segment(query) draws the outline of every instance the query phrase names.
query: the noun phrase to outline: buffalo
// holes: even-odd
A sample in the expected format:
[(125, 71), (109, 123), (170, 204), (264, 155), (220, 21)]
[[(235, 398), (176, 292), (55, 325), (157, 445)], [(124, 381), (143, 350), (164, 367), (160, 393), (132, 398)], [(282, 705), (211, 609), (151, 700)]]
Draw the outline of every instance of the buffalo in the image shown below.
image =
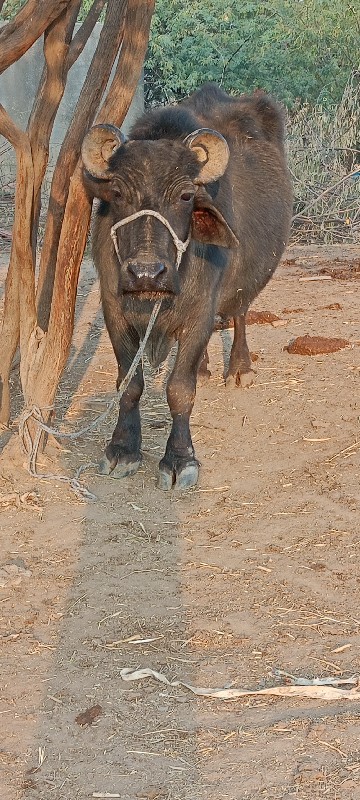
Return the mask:
[[(249, 306), (271, 278), (287, 243), (292, 210), (292, 194), (284, 147), (284, 121), (281, 107), (263, 91), (232, 98), (214, 84), (206, 84), (181, 103), (148, 111), (134, 124), (128, 139), (112, 124), (95, 125), (86, 135), (82, 147), (84, 181), (90, 196), (100, 198), (92, 234), (94, 261), (99, 275), (104, 318), (118, 364), (118, 386), (130, 367), (145, 332), (155, 300), (162, 299), (160, 310), (145, 350), (153, 366), (161, 364), (177, 341), (177, 356), (167, 384), (167, 397), (173, 425), (159, 466), (158, 487), (184, 489), (197, 485), (199, 469), (190, 433), (190, 417), (194, 403), (198, 372), (207, 371), (207, 347), (217, 317), (234, 320), (234, 337), (225, 382), (246, 387), (254, 380), (245, 331), (245, 315)], [(141, 428), (139, 404), (144, 384), (141, 362), (120, 401), (118, 421), (100, 466), (100, 472), (118, 477), (134, 474), (141, 462)]]

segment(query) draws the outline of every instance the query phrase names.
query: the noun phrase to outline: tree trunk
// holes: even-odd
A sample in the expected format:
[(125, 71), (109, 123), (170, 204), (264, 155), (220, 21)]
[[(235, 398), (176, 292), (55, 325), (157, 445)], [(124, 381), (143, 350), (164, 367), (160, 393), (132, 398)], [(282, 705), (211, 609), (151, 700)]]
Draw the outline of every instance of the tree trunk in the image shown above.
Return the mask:
[[(9, 418), (9, 372), (16, 347), (20, 338), (20, 374), (26, 410), (35, 406), (48, 414), (53, 404), (59, 381), (67, 360), (72, 338), (78, 278), (89, 226), (92, 199), (87, 196), (83, 185), (80, 152), (82, 139), (93, 122), (112, 122), (120, 127), (127, 112), (139, 80), (147, 45), (154, 0), (107, 0), (105, 23), (72, 120), (62, 146), (54, 173), (37, 289), (35, 294), (35, 249), (40, 208), (41, 188), (48, 160), (49, 142), (56, 112), (63, 94), (68, 71), (82, 50), (106, 1), (95, 0), (83, 25), (73, 39), (72, 34), (81, 0), (29, 0), (14, 20), (0, 32), (0, 39), (5, 45), (0, 62), (0, 69), (15, 60), (45, 31), (44, 51), (45, 65), (26, 133), (20, 130), (0, 105), (0, 131), (15, 148), (17, 163), (16, 204), (10, 264), (7, 277), (3, 324), (0, 339), (0, 421), (7, 423)], [(120, 46), (121, 50), (112, 84), (100, 110), (96, 115)]]
[[(57, 253), (56, 267), (48, 331), (40, 345), (32, 374), (31, 390), (28, 395), (27, 402), (41, 408), (51, 406), (54, 400), (58, 384), (68, 356), (73, 331), (76, 294), (80, 266), (86, 243), (91, 211), (91, 200), (87, 197), (82, 180), (82, 165), (80, 159), (71, 180)], [(128, 0), (128, 5), (122, 49), (114, 78), (105, 101), (96, 119), (96, 123), (109, 121), (120, 127), (127, 112), (138, 83), (147, 46), (151, 19), (154, 4), (153, 0)]]
[[(9, 379), (12, 362), (20, 339), (20, 298), (24, 298), (26, 275), (21, 265), (29, 263), (28, 245), (25, 228), (30, 220), (31, 231), (30, 242), (32, 250), (32, 275), (35, 267), (37, 234), (41, 204), (41, 188), (48, 162), (50, 138), (55, 117), (64, 92), (68, 71), (82, 50), (106, 0), (95, 0), (83, 25), (72, 41), (72, 36), (81, 0), (68, 0), (58, 4), (58, 17), (49, 24), (44, 36), (44, 48), (45, 64), (27, 127), (27, 135), (14, 125), (4, 108), (0, 108), (0, 131), (16, 149), (17, 171), (17, 185), (15, 203), (15, 218), (9, 267), (5, 285), (5, 297), (3, 318), (0, 335), (0, 424), (8, 425), (10, 415)], [(22, 357), (21, 373), (25, 395), (28, 375), (30, 369), (23, 336), (22, 341)], [(37, 351), (40, 330), (34, 325), (33, 332), (28, 334)], [(32, 197), (29, 217), (23, 215), (28, 213), (29, 207), (21, 200), (25, 184), (28, 197)], [(14, 22), (6, 26), (7, 36), (23, 12), (19, 12)], [(35, 293), (35, 284), (32, 278), (30, 293)], [(24, 221), (19, 235), (19, 219)], [(52, 1), (52, 17), (56, 7)], [(76, 39), (76, 45), (72, 51), (71, 46)]]
[(93, 122), (96, 111), (106, 88), (111, 70), (121, 43), (126, 4), (126, 0), (109, 0), (104, 25), (100, 35), (98, 44), (81, 91), (70, 126), (62, 144), (53, 176), (43, 246), (41, 255), (37, 293), (38, 321), (41, 328), (46, 332), (49, 322), (59, 243), (64, 217), (71, 176), (74, 172), (80, 153), (81, 144), (86, 132)]
[(34, 198), (32, 218), (32, 246), (35, 259), (39, 220), (41, 208), (41, 188), (48, 163), (50, 139), (56, 114), (65, 90), (67, 75), (67, 61), (69, 46), (80, 5), (82, 0), (70, 0), (69, 5), (53, 23), (47, 29), (44, 36), (44, 52), (45, 62), (37, 93), (29, 119), (27, 127), (34, 161)]
[(0, 108), (0, 130), (16, 150), (17, 176), (15, 200), (15, 212), (10, 260), (5, 287), (5, 299), (1, 338), (1, 357), (0, 376), (1, 398), (0, 423), (7, 425), (9, 420), (10, 408), (9, 377), (11, 365), (19, 339), (24, 357), (21, 372), (26, 384), (28, 357), (28, 342), (32, 331), (36, 325), (35, 300), (35, 274), (31, 240), (33, 189), (33, 164), (30, 144), (28, 136), (16, 126), (1, 105)]
[(86, 18), (80, 28), (74, 36), (71, 42), (67, 59), (67, 71), (69, 71), (81, 53), (93, 30), (106, 3), (106, 0), (95, 0), (88, 13)]

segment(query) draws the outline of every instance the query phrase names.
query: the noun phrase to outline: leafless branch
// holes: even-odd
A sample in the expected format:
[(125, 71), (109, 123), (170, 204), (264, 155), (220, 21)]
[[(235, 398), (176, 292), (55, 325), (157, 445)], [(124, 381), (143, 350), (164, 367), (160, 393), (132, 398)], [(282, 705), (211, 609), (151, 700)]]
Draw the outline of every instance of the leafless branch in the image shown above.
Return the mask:
[(28, 130), (34, 163), (34, 194), (32, 243), (35, 252), (41, 202), (41, 188), (48, 161), (49, 151), (49, 144), (55, 117), (64, 93), (67, 75), (66, 62), (69, 46), (80, 6), (82, 0), (70, 0), (69, 5), (49, 26), (45, 32), (44, 39), (44, 51), (45, 63), (28, 123)]
[(357, 167), (345, 176), (340, 180), (328, 187), (323, 191), (313, 200), (304, 208), (297, 214), (291, 219), (293, 223), (297, 218), (302, 217), (315, 205), (325, 196), (339, 187), (345, 182), (352, 177), (358, 174), (360, 167), (359, 164)]
[(47, 28), (62, 12), (72, 0), (28, 0), (15, 17), (3, 27), (0, 30), (0, 74), (11, 64), (17, 61), (32, 45), (44, 32)]
[(94, 0), (93, 4), (90, 9), (83, 23), (73, 38), (69, 50), (66, 66), (69, 71), (83, 50), (94, 28), (105, 5), (106, 0)]
[(105, 22), (100, 34), (99, 41), (78, 100), (72, 121), (62, 144), (53, 176), (48, 213), (41, 258), (37, 290), (40, 326), (46, 331), (49, 317), (56, 264), (57, 252), (68, 194), (70, 179), (75, 169), (80, 152), (81, 142), (87, 130), (91, 126), (109, 77), (110, 73), (121, 43), (123, 27), (121, 21), (124, 17), (126, 0), (108, 0)]

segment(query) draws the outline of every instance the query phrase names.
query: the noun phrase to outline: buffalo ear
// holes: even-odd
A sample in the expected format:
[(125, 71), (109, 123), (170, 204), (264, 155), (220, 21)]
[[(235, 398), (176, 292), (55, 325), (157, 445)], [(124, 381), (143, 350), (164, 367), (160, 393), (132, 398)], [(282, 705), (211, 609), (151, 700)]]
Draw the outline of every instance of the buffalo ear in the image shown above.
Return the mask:
[(213, 204), (210, 196), (204, 189), (195, 196), (195, 201), (192, 216), (192, 238), (202, 243), (216, 245), (226, 248), (232, 248), (239, 246), (239, 241), (237, 237), (230, 227), (221, 213)]
[(200, 171), (194, 182), (197, 184), (205, 184), (216, 180), (224, 174), (228, 163), (230, 152), (226, 139), (217, 131), (206, 128), (201, 128), (188, 135), (184, 140), (184, 144), (194, 152), (201, 165)]
[(85, 171), (92, 178), (103, 181), (110, 179), (111, 175), (109, 171), (109, 160), (116, 150), (123, 145), (126, 140), (120, 129), (110, 124), (94, 125), (88, 132), (83, 141), (81, 149), (81, 154)]

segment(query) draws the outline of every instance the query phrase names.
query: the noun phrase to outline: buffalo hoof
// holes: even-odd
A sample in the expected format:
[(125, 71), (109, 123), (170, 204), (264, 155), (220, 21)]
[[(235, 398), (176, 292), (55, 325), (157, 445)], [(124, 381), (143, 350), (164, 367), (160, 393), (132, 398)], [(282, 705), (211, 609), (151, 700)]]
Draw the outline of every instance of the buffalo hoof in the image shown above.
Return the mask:
[(173, 471), (169, 472), (165, 470), (160, 470), (157, 483), (157, 487), (163, 491), (167, 491), (171, 490), (174, 483), (174, 475)]
[(177, 474), (176, 478), (175, 487), (173, 487), (177, 490), (186, 490), (193, 487), (197, 485), (199, 474), (199, 465), (196, 463), (187, 466)]
[(255, 373), (252, 369), (247, 372), (242, 373), (238, 372), (234, 374), (228, 374), (225, 378), (225, 384), (227, 388), (239, 388), (237, 387), (247, 388), (254, 384), (255, 380)]
[(105, 455), (101, 460), (98, 466), (98, 473), (102, 475), (111, 475), (112, 478), (119, 479), (130, 476), (136, 473), (141, 463), (141, 459), (127, 462), (121, 461), (109, 461)]
[(199, 474), (199, 465), (196, 461), (192, 463), (188, 464), (181, 469), (170, 470), (165, 467), (160, 467), (157, 487), (164, 491), (170, 491), (173, 487), (177, 491), (182, 491), (192, 488), (197, 485)]

